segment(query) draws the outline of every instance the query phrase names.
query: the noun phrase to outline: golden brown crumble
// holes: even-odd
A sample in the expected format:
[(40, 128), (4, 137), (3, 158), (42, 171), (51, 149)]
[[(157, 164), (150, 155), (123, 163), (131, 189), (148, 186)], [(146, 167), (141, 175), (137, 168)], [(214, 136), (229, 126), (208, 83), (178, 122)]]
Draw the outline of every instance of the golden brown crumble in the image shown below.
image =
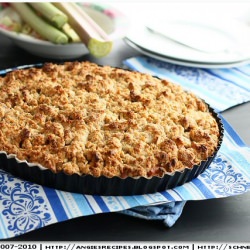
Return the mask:
[(68, 62), (61, 65), (47, 63), (41, 68), (33, 68), (13, 71), (0, 78), (0, 150), (5, 151), (9, 154), (16, 154), (17, 158), (32, 163), (38, 163), (56, 173), (62, 171), (68, 174), (89, 174), (97, 177), (104, 175), (109, 177), (118, 176), (123, 178), (128, 176), (137, 177), (163, 176), (164, 174), (192, 167), (213, 154), (218, 144), (219, 130), (216, 120), (210, 113), (206, 104), (192, 93), (185, 92), (181, 87), (166, 80), (160, 80), (149, 75), (106, 66), (102, 67), (88, 62)]

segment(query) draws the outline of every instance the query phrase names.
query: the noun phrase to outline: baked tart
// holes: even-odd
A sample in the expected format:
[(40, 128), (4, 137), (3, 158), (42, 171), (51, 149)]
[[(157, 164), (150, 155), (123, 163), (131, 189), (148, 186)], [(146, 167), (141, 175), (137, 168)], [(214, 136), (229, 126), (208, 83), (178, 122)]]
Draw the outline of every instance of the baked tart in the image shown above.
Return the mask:
[(160, 191), (178, 186), (195, 178), (207, 168), (215, 156), (221, 144), (223, 133), (223, 126), (217, 114), (201, 99), (192, 93), (185, 91), (180, 85), (147, 74), (106, 66), (100, 66), (90, 62), (67, 62), (60, 64), (46, 63), (40, 67), (32, 67), (25, 69), (13, 70), (0, 78), (0, 152), (1, 168), (27, 180), (58, 189), (87, 194), (110, 195), (128, 195), (150, 193)]

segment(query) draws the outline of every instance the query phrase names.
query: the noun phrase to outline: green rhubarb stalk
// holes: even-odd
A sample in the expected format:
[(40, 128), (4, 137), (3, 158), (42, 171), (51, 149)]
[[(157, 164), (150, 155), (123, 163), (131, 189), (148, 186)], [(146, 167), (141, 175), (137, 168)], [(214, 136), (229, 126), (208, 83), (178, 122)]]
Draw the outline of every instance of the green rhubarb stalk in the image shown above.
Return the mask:
[(47, 20), (52, 23), (52, 24), (58, 28), (62, 28), (65, 23), (67, 23), (68, 19), (67, 15), (53, 5), (52, 3), (48, 2), (31, 2), (30, 5), (37, 11)]
[(81, 42), (81, 40), (77, 33), (75, 31), (68, 23), (67, 23), (62, 26), (62, 30), (69, 38), (71, 43), (72, 42), (74, 43)]
[(29, 4), (18, 2), (11, 2), (11, 6), (18, 12), (22, 19), (34, 29), (39, 35), (45, 39), (57, 44), (64, 44), (68, 43), (68, 38), (64, 33), (48, 23), (38, 16), (36, 14), (28, 5)]

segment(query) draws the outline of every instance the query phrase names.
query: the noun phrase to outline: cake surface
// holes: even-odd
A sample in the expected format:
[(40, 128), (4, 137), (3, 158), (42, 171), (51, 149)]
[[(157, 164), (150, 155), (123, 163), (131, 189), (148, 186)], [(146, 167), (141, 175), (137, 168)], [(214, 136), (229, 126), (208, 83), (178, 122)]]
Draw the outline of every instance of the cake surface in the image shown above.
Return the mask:
[(161, 176), (188, 168), (190, 169), (214, 154), (219, 142), (219, 129), (216, 120), (209, 111), (205, 102), (194, 95), (185, 91), (181, 87), (166, 80), (162, 80), (149, 75), (106, 66), (101, 66), (88, 62), (67, 62), (59, 65), (48, 63), (41, 68), (33, 68), (12, 71), (5, 76), (0, 78), (0, 150), (10, 154), (15, 154), (18, 159), (39, 164), (55, 173), (63, 172), (69, 175), (73, 174), (112, 177), (117, 176), (123, 178), (130, 177), (144, 177)]

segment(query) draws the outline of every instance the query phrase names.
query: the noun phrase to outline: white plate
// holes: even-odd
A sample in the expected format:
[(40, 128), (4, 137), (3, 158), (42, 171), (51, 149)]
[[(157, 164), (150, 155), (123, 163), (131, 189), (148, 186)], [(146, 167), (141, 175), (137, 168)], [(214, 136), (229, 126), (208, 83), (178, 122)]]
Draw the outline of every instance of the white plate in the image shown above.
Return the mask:
[(126, 43), (139, 52), (147, 56), (166, 62), (171, 63), (178, 65), (190, 67), (207, 68), (228, 68), (237, 67), (248, 64), (250, 63), (250, 59), (246, 60), (229, 63), (216, 63), (218, 64), (210, 63), (197, 63), (190, 61), (186, 61), (178, 60), (164, 56), (159, 55), (146, 50), (138, 46), (126, 38), (124, 39)]
[[(48, 41), (37, 39), (31, 36), (7, 30), (0, 26), (0, 34), (1, 34), (11, 39), (16, 45), (29, 52), (35, 55), (47, 58), (58, 59), (70, 59), (77, 58), (89, 53), (89, 52), (85, 45), (81, 43), (73, 43), (64, 45), (54, 44)], [(114, 40), (123, 37), (126, 31), (128, 25), (127, 20), (124, 15), (117, 10), (109, 6), (105, 6), (101, 4), (87, 3), (81, 3), (82, 8), (109, 34), (110, 39)], [(6, 8), (2, 7), (0, 2), (0, 18), (4, 16), (8, 7)]]
[[(204, 44), (204, 36), (207, 32), (207, 37), (211, 36), (214, 39), (209, 39), (215, 44), (225, 45), (225, 49), (220, 52), (212, 53), (203, 52), (190, 48), (165, 37), (165, 36), (149, 31), (145, 25), (138, 24), (133, 26), (126, 36), (132, 43), (147, 51), (160, 56), (172, 58), (172, 59), (197, 63), (214, 64), (222, 63), (225, 64), (248, 60), (250, 57), (250, 27), (244, 23), (231, 19), (224, 20), (220, 19), (218, 21), (206, 19), (206, 20), (189, 19), (187, 20), (179, 18), (175, 20), (171, 19), (171, 20), (166, 19), (162, 20), (152, 21), (152, 24), (147, 24), (147, 26), (151, 26), (158, 27), (162, 26), (162, 30), (164, 31), (164, 22), (166, 25), (173, 24), (176, 28), (179, 24), (178, 30), (180, 27), (180, 32), (183, 32), (182, 36), (183, 38), (193, 36), (195, 41), (196, 40)], [(187, 32), (188, 30), (192, 30), (192, 32)]]

